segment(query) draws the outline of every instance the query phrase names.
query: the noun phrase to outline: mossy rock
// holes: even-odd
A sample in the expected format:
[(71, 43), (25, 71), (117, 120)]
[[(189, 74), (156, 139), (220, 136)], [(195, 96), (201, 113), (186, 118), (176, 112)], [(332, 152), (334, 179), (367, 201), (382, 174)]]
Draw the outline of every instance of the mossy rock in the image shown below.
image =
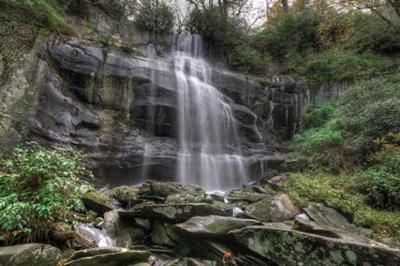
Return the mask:
[(30, 266), (32, 265), (51, 266), (56, 265), (61, 258), (61, 252), (59, 249), (49, 245), (39, 244), (23, 244), (25, 245), (20, 245), (4, 247), (0, 247), (0, 265)]
[(98, 215), (103, 216), (105, 212), (111, 211), (111, 210), (119, 208), (119, 202), (114, 199), (107, 196), (96, 191), (91, 191), (93, 192), (89, 192), (82, 194), (81, 198), (85, 206), (88, 210), (91, 210), (97, 213)]
[(121, 186), (113, 189), (113, 197), (117, 200), (122, 203), (126, 203), (132, 201), (138, 200), (140, 196), (140, 188), (136, 187), (126, 186)]

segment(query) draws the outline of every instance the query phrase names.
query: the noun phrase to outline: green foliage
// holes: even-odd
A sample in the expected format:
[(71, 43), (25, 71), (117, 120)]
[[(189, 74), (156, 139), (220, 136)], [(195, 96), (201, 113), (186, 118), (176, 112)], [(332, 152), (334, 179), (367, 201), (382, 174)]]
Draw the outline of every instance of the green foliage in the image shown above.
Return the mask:
[(310, 56), (304, 61), (304, 65), (299, 69), (298, 67), (298, 74), (305, 77), (308, 81), (317, 82), (325, 80), (344, 80), (352, 78), (356, 78), (362, 76), (376, 75), (379, 73), (386, 72), (392, 69), (393, 65), (392, 61), (377, 55), (370, 52), (358, 53), (353, 51), (336, 48), (333, 48), (326, 50), (321, 53)]
[[(25, 22), (26, 23), (33, 23), (40, 27), (56, 33), (70, 34), (72, 30), (67, 21), (64, 15), (64, 12), (66, 8), (66, 3), (59, 2), (54, 0), (0, 0), (12, 8), (14, 8), (18, 11), (14, 11), (18, 17), (17, 19)], [(23, 16), (20, 14), (23, 13)]]
[(200, 34), (204, 38), (218, 47), (222, 47), (230, 51), (234, 48), (241, 44), (244, 38), (246, 38), (244, 31), (239, 20), (230, 17), (223, 14), (220, 8), (216, 7), (211, 7), (203, 9), (194, 9), (191, 13), (189, 19), (186, 24), (186, 30), (192, 33)]
[(400, 169), (400, 152), (386, 154), (383, 158), (379, 164), (374, 165), (363, 171), (360, 175), (362, 177), (361, 179), (364, 185), (364, 189), (368, 196), (370, 201), (373, 205), (378, 207), (387, 209), (396, 208), (400, 208), (400, 175), (399, 177)]
[(366, 50), (371, 49), (375, 51), (397, 51), (400, 47), (400, 40), (399, 35), (400, 25), (397, 25), (397, 28), (390, 26), (378, 16), (375, 14), (370, 14), (363, 12), (355, 12), (346, 16), (347, 26), (352, 28), (350, 37), (349, 35), (343, 43), (347, 46), (359, 50)]
[(80, 187), (84, 182), (79, 179), (83, 176), (91, 176), (83, 164), (85, 158), (78, 152), (60, 148), (48, 149), (40, 147), (37, 143), (33, 143), (29, 146), (25, 147), (16, 148), (12, 156), (1, 161), (0, 189), (0, 231), (6, 235), (6, 238), (17, 241), (33, 241), (40, 240), (47, 232), (49, 223), (61, 221), (67, 222), (73, 220), (69, 214), (72, 211), (82, 211), (84, 207), (80, 199)]
[(336, 102), (331, 100), (332, 101), (327, 101), (323, 103), (317, 108), (314, 109), (305, 115), (305, 124), (306, 128), (320, 127), (321, 126), (325, 124), (331, 117), (336, 107)]
[(286, 184), (284, 189), (294, 201), (302, 207), (306, 207), (309, 202), (323, 202), (328, 206), (336, 209), (351, 219), (356, 225), (366, 227), (373, 229), (373, 236), (378, 239), (391, 240), (400, 238), (400, 211), (393, 212), (376, 209), (370, 206), (368, 197), (361, 193), (364, 188), (364, 184), (357, 175), (353, 176), (337, 176), (321, 172), (311, 172), (313, 173), (299, 174), (292, 174), (290, 181)]
[(320, 152), (331, 147), (334, 147), (342, 144), (344, 140), (344, 136), (342, 126), (338, 120), (332, 120), (327, 122), (320, 127), (316, 128), (312, 128), (306, 131), (302, 134), (294, 137), (293, 143), (296, 149), (307, 154), (311, 154)]
[[(400, 132), (400, 119), (398, 115), (400, 111), (400, 88), (398, 75), (394, 75), (360, 82), (344, 92), (334, 105), (329, 104), (320, 106), (311, 113), (309, 125), (318, 127), (308, 129), (300, 135), (295, 136), (292, 147), (295, 151), (308, 154), (315, 158), (322, 158), (325, 163), (331, 166), (341, 162), (343, 160), (329, 162), (330, 159), (337, 159), (344, 156), (343, 161), (365, 161), (373, 150), (375, 139), (386, 136), (390, 133), (395, 133)], [(318, 118), (328, 110), (329, 114), (328, 120), (319, 125), (316, 121), (325, 119)], [(336, 153), (341, 152), (340, 156), (332, 153), (332, 147), (336, 147)], [(325, 157), (321, 156), (323, 153)]]
[(231, 65), (236, 69), (243, 73), (262, 74), (270, 73), (271, 71), (272, 62), (270, 57), (268, 55), (260, 53), (257, 51), (247, 46), (239, 46), (234, 48), (231, 57)]
[(311, 48), (315, 49), (319, 47), (319, 42), (317, 32), (318, 26), (321, 20), (321, 16), (314, 9), (310, 8), (302, 11), (298, 11), (292, 10), (288, 13), (284, 12), (280, 13), (272, 22), (271, 26), (256, 34), (254, 38), (254, 47), (259, 51), (270, 54), (278, 61), (282, 60), (291, 50), (303, 51)]
[(399, 100), (400, 102), (400, 86), (398, 82), (400, 78), (397, 74), (393, 76), (383, 77), (361, 82), (349, 89), (344, 94), (339, 100), (339, 107), (335, 116), (342, 120), (347, 132), (348, 138), (348, 144), (346, 148), (354, 155), (359, 154), (363, 159), (372, 151), (373, 145), (373, 141), (377, 138), (386, 136), (390, 133), (396, 133), (400, 131), (400, 120), (398, 115), (400, 111)]
[(174, 14), (170, 7), (164, 3), (160, 3), (157, 1), (148, 0), (143, 2), (142, 6), (138, 10), (135, 17), (135, 22), (139, 29), (143, 31), (147, 31), (153, 34), (160, 35), (164, 35), (172, 33), (174, 27), (174, 23), (175, 19)]

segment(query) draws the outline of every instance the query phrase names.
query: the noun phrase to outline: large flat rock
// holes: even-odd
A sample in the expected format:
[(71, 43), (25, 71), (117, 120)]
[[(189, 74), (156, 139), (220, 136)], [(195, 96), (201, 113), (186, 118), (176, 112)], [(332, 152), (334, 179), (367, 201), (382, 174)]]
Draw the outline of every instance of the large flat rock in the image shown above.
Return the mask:
[(253, 226), (231, 231), (228, 235), (232, 236), (242, 245), (248, 248), (252, 251), (271, 260), (279, 265), (288, 265), (286, 266), (299, 265), (317, 266), (324, 265), (386, 265), (391, 266), (400, 265), (400, 250), (396, 249), (392, 249), (382, 244), (382, 245), (375, 242), (369, 243), (361, 243), (354, 239), (333, 238), (292, 230), (287, 228), (279, 227), (273, 224), (267, 225), (261, 226)]
[(19, 245), (4, 247), (0, 247), (0, 266), (32, 266), (36, 265), (45, 266), (52, 266), (56, 265), (61, 258), (61, 252), (59, 249), (49, 245), (41, 244), (22, 244), (24, 245)]

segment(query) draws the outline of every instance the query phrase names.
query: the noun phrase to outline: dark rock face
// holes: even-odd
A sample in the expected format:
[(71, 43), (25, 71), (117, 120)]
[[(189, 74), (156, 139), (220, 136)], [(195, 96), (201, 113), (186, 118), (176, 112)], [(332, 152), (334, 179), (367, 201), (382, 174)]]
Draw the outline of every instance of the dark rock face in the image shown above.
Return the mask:
[[(75, 40), (64, 41), (56, 40), (47, 43), (40, 51), (40, 57), (51, 66), (46, 72), (41, 83), (41, 92), (34, 116), (31, 120), (29, 138), (50, 144), (72, 145), (85, 150), (96, 175), (108, 178), (103, 182), (119, 185), (136, 183), (149, 178), (164, 181), (171, 181), (176, 174), (177, 149), (177, 86), (175, 78), (174, 67), (168, 58), (159, 57), (157, 62), (148, 58), (134, 57), (117, 52), (107, 51), (98, 46)], [(270, 113), (258, 112), (254, 101), (269, 90), (261, 80), (251, 79), (216, 68), (212, 76), (212, 80), (218, 88), (231, 98), (230, 104), (238, 125), (238, 129), (243, 145), (243, 154), (249, 158), (247, 162), (251, 176), (262, 175), (262, 169), (279, 167), (283, 160), (282, 156), (275, 155), (275, 148), (278, 142), (270, 122), (278, 119)], [(146, 142), (151, 148), (150, 155), (144, 160)]]
[[(177, 151), (177, 87), (173, 64), (167, 55), (159, 55), (156, 61), (149, 57), (134, 56), (103, 48), (98, 44), (72, 39), (43, 41), (34, 52), (39, 51), (36, 61), (40, 61), (41, 69), (35, 77), (35, 82), (28, 86), (36, 88), (36, 100), (31, 103), (26, 129), (28, 138), (53, 145), (58, 144), (77, 147), (85, 150), (96, 175), (105, 178), (104, 182), (119, 185), (137, 183), (149, 178), (164, 181), (172, 181), (176, 173)], [(278, 168), (284, 159), (276, 152), (281, 140), (292, 135), (298, 130), (302, 115), (308, 106), (307, 93), (302, 87), (289, 78), (283, 77), (266, 80), (240, 75), (215, 67), (211, 76), (212, 83), (227, 97), (236, 121), (241, 142), (243, 155), (247, 157), (246, 164), (252, 177), (260, 177), (267, 168)], [(151, 149), (146, 151), (146, 144)]]

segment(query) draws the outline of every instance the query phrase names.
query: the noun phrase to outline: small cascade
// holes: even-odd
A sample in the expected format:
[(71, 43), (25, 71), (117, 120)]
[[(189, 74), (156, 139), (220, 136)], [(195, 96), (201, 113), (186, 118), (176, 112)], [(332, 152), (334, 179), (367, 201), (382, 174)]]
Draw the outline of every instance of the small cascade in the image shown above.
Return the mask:
[(202, 37), (196, 35), (179, 35), (174, 37), (172, 54), (175, 65), (175, 72), (178, 89), (178, 110), (179, 114), (178, 129), (179, 146), (177, 175), (180, 182), (197, 184), (208, 190), (226, 189), (240, 186), (248, 182), (248, 172), (246, 158), (242, 155), (241, 146), (236, 123), (230, 104), (233, 101), (221, 93), (212, 84), (211, 80), (212, 68), (203, 57)]
[(97, 245), (99, 247), (115, 247), (116, 245), (116, 241), (109, 236), (107, 234), (104, 230), (99, 230), (101, 229), (96, 228), (92, 225), (88, 224), (80, 224), (77, 229), (78, 232), (82, 234), (89, 239), (93, 240)]

